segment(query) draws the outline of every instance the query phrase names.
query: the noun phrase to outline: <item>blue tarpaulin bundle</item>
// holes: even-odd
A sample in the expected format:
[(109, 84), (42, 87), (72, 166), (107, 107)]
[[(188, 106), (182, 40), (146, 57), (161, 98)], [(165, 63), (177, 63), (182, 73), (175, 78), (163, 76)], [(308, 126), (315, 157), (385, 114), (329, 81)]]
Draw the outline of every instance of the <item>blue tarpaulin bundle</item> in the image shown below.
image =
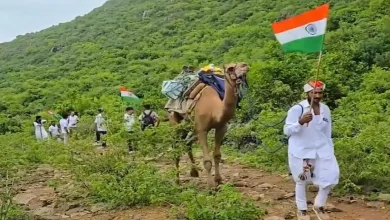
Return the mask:
[[(207, 73), (202, 71), (198, 73), (199, 77), (199, 80), (209, 86), (213, 87), (218, 94), (221, 100), (223, 100), (225, 92), (225, 79), (220, 77), (219, 75)], [(240, 95), (238, 99), (238, 100), (237, 107), (238, 105), (242, 98), (242, 95)], [(245, 79), (244, 82), (244, 86), (247, 87), (247, 83)]]

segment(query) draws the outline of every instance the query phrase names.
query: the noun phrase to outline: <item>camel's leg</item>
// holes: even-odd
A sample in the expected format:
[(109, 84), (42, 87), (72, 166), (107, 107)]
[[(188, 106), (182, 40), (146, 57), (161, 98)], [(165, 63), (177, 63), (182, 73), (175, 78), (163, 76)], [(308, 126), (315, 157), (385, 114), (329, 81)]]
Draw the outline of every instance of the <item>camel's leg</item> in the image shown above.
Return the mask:
[(190, 143), (190, 145), (188, 147), (188, 155), (191, 162), (191, 167), (190, 176), (193, 177), (199, 177), (199, 173), (197, 169), (196, 168), (195, 160), (193, 155), (192, 148), (192, 143)]
[(221, 146), (225, 135), (227, 130), (227, 128), (225, 125), (224, 127), (218, 128), (215, 131), (215, 149), (213, 154), (215, 166), (215, 175), (214, 179), (217, 184), (221, 184), (222, 180), (222, 178), (220, 174), (220, 170), (219, 166), (221, 159)]
[(177, 177), (176, 182), (178, 184), (180, 184), (180, 171), (179, 167), (180, 161), (180, 156), (176, 156), (175, 160), (176, 170), (177, 168), (176, 173), (176, 179)]
[(171, 112), (173, 113), (166, 113), (168, 114), (168, 118), (171, 125), (175, 125), (181, 123), (183, 119), (180, 115), (180, 114), (176, 112)]
[(202, 147), (203, 155), (203, 163), (204, 167), (207, 172), (207, 178), (208, 188), (212, 188), (214, 186), (214, 182), (212, 179), (211, 171), (212, 167), (212, 160), (210, 155), (208, 151), (207, 136), (208, 132), (207, 131), (203, 131), (201, 132), (197, 132), (198, 134), (198, 139)]
[(190, 176), (193, 177), (199, 177), (199, 175), (198, 171), (196, 167), (195, 161), (192, 150), (192, 145), (194, 141), (193, 139), (194, 135), (193, 132), (189, 132), (186, 137), (185, 140), (186, 140), (187, 148), (188, 157), (189, 157), (191, 163), (191, 167)]
[[(179, 170), (180, 166), (179, 167), (180, 163), (180, 155), (174, 155), (174, 159), (176, 170), (176, 182), (179, 186), (180, 182), (180, 168)], [(174, 151), (175, 151), (176, 147), (176, 143), (175, 141), (172, 145), (171, 143), (171, 146), (173, 150)], [(172, 152), (174, 153), (176, 152)]]
[[(169, 120), (169, 121), (171, 125), (176, 125), (181, 123), (182, 119), (180, 115), (178, 113), (174, 112), (170, 114), (168, 113), (167, 112)], [(176, 183), (179, 184), (180, 184), (180, 172), (179, 168), (180, 162), (180, 155), (176, 155), (175, 158), (175, 165), (177, 170), (176, 171)], [(176, 146), (174, 145), (177, 143), (175, 143), (171, 145), (173, 151), (175, 151)]]

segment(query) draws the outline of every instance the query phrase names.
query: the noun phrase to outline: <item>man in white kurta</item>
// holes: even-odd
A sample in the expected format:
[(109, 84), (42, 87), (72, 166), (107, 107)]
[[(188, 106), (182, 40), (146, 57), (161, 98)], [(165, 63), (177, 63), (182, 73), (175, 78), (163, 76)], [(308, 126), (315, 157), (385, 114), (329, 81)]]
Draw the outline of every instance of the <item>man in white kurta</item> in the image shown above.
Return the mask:
[(62, 119), (61, 119), (59, 123), (60, 125), (61, 135), (64, 145), (68, 145), (69, 139), (69, 130), (68, 119), (67, 121), (68, 115), (66, 114), (64, 114)]
[[(284, 129), (284, 133), (290, 137), (288, 143), (288, 155), (289, 167), (296, 185), (296, 202), (298, 210), (298, 220), (307, 220), (311, 218), (307, 212), (306, 187), (307, 182), (311, 181), (315, 185), (319, 186), (319, 191), (315, 199), (313, 210), (320, 220), (330, 219), (325, 213), (323, 208), (326, 204), (327, 199), (332, 187), (339, 183), (339, 167), (334, 152), (334, 147), (331, 135), (332, 131), (331, 114), (328, 106), (320, 102), (326, 85), (321, 82), (309, 81), (304, 87), (304, 91), (307, 95), (307, 99), (292, 107), (288, 112)], [(311, 172), (304, 172), (304, 167), (308, 164), (312, 166)], [(310, 112), (310, 101), (313, 96), (313, 105)]]

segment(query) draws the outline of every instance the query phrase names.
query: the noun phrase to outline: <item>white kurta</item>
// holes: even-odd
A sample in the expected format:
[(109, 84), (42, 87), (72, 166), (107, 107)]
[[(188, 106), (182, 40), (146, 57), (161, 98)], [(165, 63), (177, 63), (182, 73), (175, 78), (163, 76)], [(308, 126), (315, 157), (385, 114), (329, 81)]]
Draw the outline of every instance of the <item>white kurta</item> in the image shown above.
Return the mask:
[(130, 115), (126, 113), (124, 115), (124, 123), (125, 129), (128, 133), (129, 132), (132, 130), (133, 126), (135, 123), (135, 118), (134, 114), (132, 115)]
[(36, 122), (33, 122), (35, 129), (35, 135), (38, 141), (39, 140), (43, 140), (48, 138), (48, 134), (43, 125)]
[(75, 116), (69, 116), (68, 119), (68, 124), (69, 128), (77, 128), (77, 124), (79, 119), (77, 115), (73, 115)]
[[(284, 129), (284, 133), (290, 137), (288, 143), (289, 167), (295, 181), (302, 181), (297, 177), (302, 173), (304, 164), (303, 159), (312, 159), (311, 161), (314, 166), (314, 178), (309, 178), (310, 181), (322, 188), (338, 184), (339, 178), (339, 167), (334, 152), (334, 144), (331, 136), (332, 126), (330, 109), (325, 104), (321, 103), (320, 106), (320, 115), (316, 116), (314, 115), (314, 111), (312, 109), (313, 118), (308, 127), (306, 124), (300, 125), (298, 121), (302, 113), (302, 108), (298, 105), (293, 106), (288, 112)], [(299, 104), (303, 106), (303, 114), (310, 110), (310, 106), (309, 101), (305, 100), (299, 103)]]
[(105, 125), (105, 120), (102, 115), (101, 113), (99, 114), (95, 117), (95, 121), (94, 122), (97, 126), (97, 131), (107, 131), (107, 129)]

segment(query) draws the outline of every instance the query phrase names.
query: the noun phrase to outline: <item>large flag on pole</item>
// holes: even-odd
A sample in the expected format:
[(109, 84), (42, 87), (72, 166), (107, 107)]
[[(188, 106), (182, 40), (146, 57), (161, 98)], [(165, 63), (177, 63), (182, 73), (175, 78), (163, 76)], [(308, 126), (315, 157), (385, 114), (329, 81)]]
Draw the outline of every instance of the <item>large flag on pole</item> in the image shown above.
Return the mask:
[(282, 46), (284, 52), (298, 52), (309, 53), (318, 52), (322, 51), (325, 32), (326, 32), (329, 8), (329, 4), (325, 4), (312, 10), (303, 13), (294, 17), (288, 19), (273, 23), (272, 26), (275, 35), (277, 39)]
[(126, 90), (126, 88), (122, 87), (120, 87), (120, 91), (122, 100), (130, 103), (139, 104), (141, 103), (141, 100), (135, 95), (130, 91)]

